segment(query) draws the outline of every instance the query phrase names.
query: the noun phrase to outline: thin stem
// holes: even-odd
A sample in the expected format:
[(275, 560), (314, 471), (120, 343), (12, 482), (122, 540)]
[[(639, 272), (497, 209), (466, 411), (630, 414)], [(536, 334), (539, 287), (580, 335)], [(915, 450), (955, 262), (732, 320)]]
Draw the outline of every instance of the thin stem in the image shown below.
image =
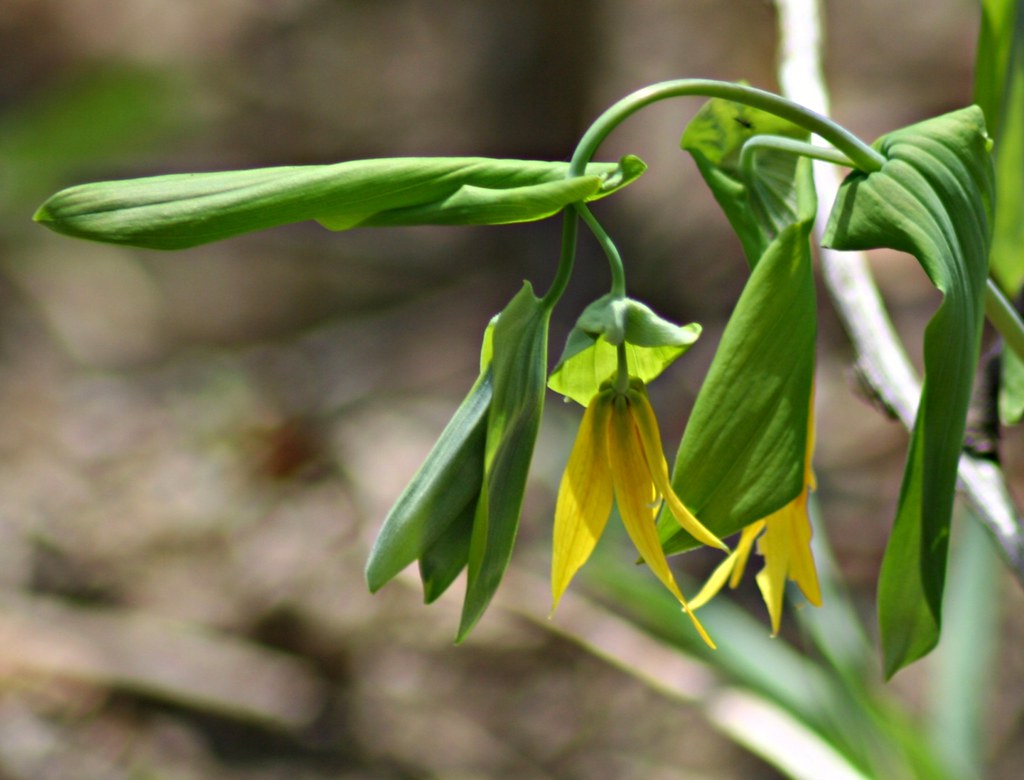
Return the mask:
[(784, 136), (770, 135), (758, 135), (751, 138), (742, 145), (740, 156), (740, 168), (745, 178), (750, 181), (755, 173), (753, 167), (756, 154), (759, 150), (768, 149), (785, 152), (848, 167), (855, 167), (850, 159), (840, 151), (831, 148), (816, 146), (806, 142)]
[(611, 294), (622, 297), (626, 295), (626, 287), (624, 267), (621, 257), (614, 243), (586, 205), (579, 203), (575, 207), (579, 214), (596, 238), (604, 251), (608, 260), (612, 277)]
[(668, 98), (688, 96), (719, 97), (766, 111), (806, 129), (824, 139), (846, 155), (856, 168), (870, 173), (879, 170), (885, 162), (885, 158), (850, 132), (826, 117), (778, 95), (749, 86), (706, 79), (683, 79), (663, 82), (640, 89), (621, 99), (600, 115), (583, 136), (572, 159), (568, 176), (581, 175), (603, 140), (620, 124), (635, 112), (648, 105)]
[(1024, 322), (1014, 307), (1005, 297), (992, 278), (988, 278), (985, 299), (985, 308), (986, 316), (1002, 337), (1005, 345), (1009, 347), (1020, 359), (1024, 361)]
[(563, 229), (559, 263), (555, 277), (549, 289), (541, 300), (541, 306), (549, 310), (555, 306), (565, 290), (571, 275), (575, 258), (578, 230), (578, 220), (575, 211), (567, 207), (563, 212)]
[(617, 344), (617, 372), (615, 382), (615, 391), (620, 394), (624, 394), (628, 391), (629, 385), (629, 377), (627, 356), (625, 342)]

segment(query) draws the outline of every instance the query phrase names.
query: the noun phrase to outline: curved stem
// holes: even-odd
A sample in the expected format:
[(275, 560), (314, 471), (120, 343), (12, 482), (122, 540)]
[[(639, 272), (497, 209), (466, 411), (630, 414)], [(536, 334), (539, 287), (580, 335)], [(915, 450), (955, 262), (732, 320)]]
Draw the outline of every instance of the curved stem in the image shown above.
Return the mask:
[(604, 251), (608, 260), (612, 277), (611, 290), (612, 294), (623, 298), (626, 293), (626, 287), (624, 267), (621, 257), (614, 243), (586, 205), (579, 203), (575, 207), (579, 214), (596, 238)]
[(885, 162), (885, 158), (850, 132), (826, 117), (778, 95), (749, 86), (706, 79), (682, 79), (662, 82), (640, 89), (621, 99), (599, 116), (582, 138), (572, 159), (568, 175), (580, 175), (604, 139), (622, 122), (641, 108), (668, 98), (687, 96), (719, 97), (766, 111), (806, 129), (827, 141), (847, 156), (856, 168), (868, 172), (878, 171)]
[(555, 306), (565, 290), (572, 272), (575, 256), (578, 231), (578, 221), (576, 212), (571, 208), (566, 208), (563, 212), (563, 229), (559, 263), (555, 277), (549, 289), (541, 300), (541, 306), (549, 310)]
[(855, 167), (850, 159), (841, 152), (832, 148), (816, 146), (806, 142), (784, 136), (770, 135), (756, 135), (743, 144), (740, 154), (740, 168), (745, 178), (750, 181), (754, 174), (753, 165), (757, 150), (768, 149), (785, 152), (848, 167)]
[(1005, 344), (1024, 362), (1024, 323), (1014, 307), (1005, 297), (991, 277), (987, 281), (985, 301), (985, 308), (986, 316), (1002, 337)]

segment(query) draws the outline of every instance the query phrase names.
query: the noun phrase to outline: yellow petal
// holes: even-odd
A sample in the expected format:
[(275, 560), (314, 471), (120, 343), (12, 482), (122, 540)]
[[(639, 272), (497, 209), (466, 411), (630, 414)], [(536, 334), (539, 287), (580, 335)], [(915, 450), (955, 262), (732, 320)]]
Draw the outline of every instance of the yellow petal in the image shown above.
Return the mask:
[(746, 526), (742, 531), (736, 550), (737, 560), (730, 583), (730, 588), (736, 589), (745, 570), (754, 541), (763, 530), (765, 526), (765, 520), (760, 520)]
[(685, 506), (676, 494), (670, 482), (667, 463), (664, 454), (656, 417), (641, 383), (635, 383), (630, 386), (629, 399), (631, 408), (654, 485), (681, 527), (702, 543), (728, 552), (729, 548), (715, 535), (704, 526)]
[(814, 409), (814, 403), (815, 389), (812, 385), (809, 407), (809, 415), (807, 439), (807, 443), (805, 457), (805, 472), (804, 476), (805, 488), (812, 491), (816, 490), (816, 481), (812, 465), (813, 453), (815, 445), (815, 437), (816, 431)]
[(754, 541), (764, 528), (765, 524), (763, 520), (751, 524), (744, 528), (736, 548), (712, 573), (699, 593), (689, 601), (690, 608), (696, 610), (703, 606), (719, 593), (728, 581), (729, 587), (735, 589), (738, 585), (745, 569)]
[(773, 634), (777, 634), (780, 627), (784, 589), (787, 579), (795, 580), (809, 602), (818, 607), (821, 603), (820, 590), (810, 547), (811, 531), (806, 509), (807, 495), (805, 491), (799, 497), (782, 509), (765, 518), (766, 530), (759, 543), (759, 549), (765, 560), (765, 566), (758, 574), (756, 579), (771, 618)]
[(737, 561), (738, 549), (725, 558), (712, 573), (696, 596), (689, 600), (689, 609), (694, 610), (699, 609), (717, 595), (729, 580)]
[(656, 512), (650, 502), (652, 481), (641, 441), (629, 409), (630, 403), (625, 396), (617, 395), (614, 399), (608, 435), (608, 450), (616, 501), (626, 530), (640, 554), (652, 571), (677, 599), (690, 617), (700, 635), (711, 648), (716, 647), (686, 602), (673, 577), (659, 539), (655, 523)]
[(585, 413), (559, 489), (555, 512), (552, 566), (552, 614), (572, 578), (590, 556), (605, 527), (612, 508), (613, 490), (606, 448), (607, 428), (610, 408), (608, 395), (599, 395), (592, 399)]

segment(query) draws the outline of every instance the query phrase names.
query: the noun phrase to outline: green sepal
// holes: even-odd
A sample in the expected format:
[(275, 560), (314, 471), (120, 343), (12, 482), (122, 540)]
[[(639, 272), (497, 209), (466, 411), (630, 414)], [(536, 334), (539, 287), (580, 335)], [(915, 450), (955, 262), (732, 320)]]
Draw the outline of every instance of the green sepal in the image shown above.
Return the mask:
[(529, 468), (543, 410), (550, 308), (534, 295), (530, 284), (526, 283), (498, 317), (493, 334), (493, 395), (487, 421), (483, 485), (476, 507), (469, 550), (467, 588), (456, 642), (463, 641), (488, 606), (507, 568), (515, 542)]
[(371, 592), (375, 592), (407, 566), (431, 550), (465, 512), (474, 506), (481, 491), (488, 414), (493, 394), (492, 372), (488, 369), (482, 373), (442, 433), (424, 462), (400, 496), (386, 518), (370, 553), (366, 569), (367, 584)]
[(617, 370), (617, 345), (625, 343), (629, 374), (648, 383), (659, 375), (697, 340), (702, 328), (696, 323), (680, 326), (662, 318), (641, 302), (609, 293), (587, 306), (569, 335), (561, 357), (547, 382), (550, 389), (585, 406), (598, 391), (601, 384)]
[(688, 125), (681, 139), (681, 147), (691, 154), (705, 180), (739, 238), (749, 263), (753, 266), (780, 232), (799, 218), (796, 178), (798, 156), (770, 149), (757, 150), (749, 177), (740, 167), (740, 155), (744, 144), (754, 136), (770, 135), (802, 140), (810, 138), (808, 131), (767, 112), (719, 98), (712, 98), (702, 107)]
[[(783, 229), (756, 263), (725, 329), (687, 425), (673, 469), (672, 485), (684, 504), (717, 536), (725, 537), (787, 505), (803, 488), (815, 359), (816, 300), (809, 238), (817, 206), (809, 160), (801, 158), (796, 171), (800, 196), (797, 221)], [(664, 510), (657, 524), (666, 554), (682, 552), (699, 544)]]
[(476, 158), (398, 158), (350, 161), (331, 165), (293, 166), (238, 171), (169, 175), (80, 185), (57, 192), (40, 207), (34, 218), (55, 231), (81, 238), (158, 249), (182, 249), (248, 232), (299, 221), (316, 220), (330, 229), (341, 230), (357, 227), (438, 224), (501, 224), (537, 220), (553, 215), (574, 202), (595, 200), (613, 193), (641, 175), (647, 166), (636, 157), (626, 156), (618, 163), (590, 163), (584, 175), (567, 178), (567, 163)]
[(887, 677), (929, 652), (938, 643), (952, 506), (974, 373), (978, 362), (988, 264), (994, 182), (983, 112), (976, 105), (890, 133), (874, 144), (888, 161), (878, 173), (852, 172), (841, 187), (825, 232), (824, 244), (839, 249), (893, 248), (914, 255), (944, 298), (927, 326), (924, 338), (925, 382), (911, 439), (895, 523), (886, 550), (879, 579), (878, 606), (885, 670)]

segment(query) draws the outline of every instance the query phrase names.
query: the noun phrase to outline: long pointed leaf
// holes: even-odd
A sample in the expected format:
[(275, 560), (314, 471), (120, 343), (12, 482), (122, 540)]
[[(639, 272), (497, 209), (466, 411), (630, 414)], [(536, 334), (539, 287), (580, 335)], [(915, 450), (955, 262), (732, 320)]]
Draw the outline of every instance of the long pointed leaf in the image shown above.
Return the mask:
[(461, 642), (483, 614), (502, 579), (514, 547), (530, 463), (542, 413), (547, 370), (547, 340), (550, 311), (535, 295), (527, 282), (499, 316), (493, 332), (493, 371), (494, 393), (487, 421), (484, 485), (477, 505), (469, 551), (467, 589), (456, 642)]
[(390, 511), (372, 548), (366, 568), (366, 577), (369, 588), (373, 593), (403, 569), (431, 549), (465, 511), (475, 503), (481, 488), (488, 413), (493, 387), (490, 370), (485, 370), (451, 419), (422, 465)]

